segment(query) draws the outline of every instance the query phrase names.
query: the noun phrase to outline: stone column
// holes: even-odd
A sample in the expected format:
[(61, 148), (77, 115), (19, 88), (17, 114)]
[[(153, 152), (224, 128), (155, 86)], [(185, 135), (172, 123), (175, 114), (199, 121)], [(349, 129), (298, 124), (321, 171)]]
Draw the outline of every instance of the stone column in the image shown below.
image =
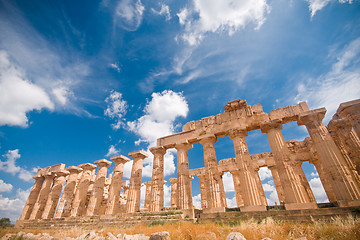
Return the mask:
[(177, 206), (177, 197), (176, 199), (177, 195), (176, 191), (177, 189), (177, 179), (175, 178), (170, 178), (169, 180), (171, 183), (171, 208), (176, 208)]
[(302, 164), (302, 162), (300, 161), (293, 161), (292, 167), (293, 166), (295, 172), (299, 177), (303, 187), (304, 187), (311, 202), (312, 202), (316, 203), (316, 201), (310, 186), (308, 181), (303, 170), (301, 166)]
[(145, 209), (149, 210), (150, 204), (151, 199), (152, 201), (151, 196), (152, 182), (145, 182), (144, 184), (146, 188), (145, 198), (144, 207)]
[(336, 119), (331, 120), (328, 126), (329, 131), (334, 141), (339, 148), (348, 164), (351, 170), (356, 171), (355, 175), (358, 177), (360, 173), (360, 139), (352, 128), (351, 122), (344, 118)]
[(191, 190), (191, 181), (189, 173), (188, 150), (192, 148), (192, 144), (186, 143), (182, 143), (180, 144), (176, 144), (175, 147), (177, 151), (177, 208), (180, 209), (193, 209)]
[(241, 191), (241, 195), (245, 206), (240, 207), (242, 212), (253, 211), (266, 211), (266, 204), (263, 203), (261, 197), (256, 181), (255, 171), (252, 169), (251, 162), (251, 158), (249, 154), (248, 149), (245, 138), (248, 134), (246, 128), (242, 129), (234, 129), (229, 132), (229, 136), (233, 141), (235, 153), (235, 161), (240, 173)]
[(133, 158), (133, 163), (130, 181), (129, 191), (128, 193), (126, 207), (126, 212), (131, 213), (135, 212), (140, 211), (140, 205), (141, 185), (142, 175), (143, 159), (149, 157), (149, 156), (146, 152), (139, 150), (141, 151), (137, 151), (129, 153), (129, 156)]
[(279, 201), (279, 205), (281, 205), (285, 203), (284, 189), (283, 188), (280, 179), (277, 167), (275, 165), (271, 165), (267, 167), (270, 169), (274, 182), (275, 186)]
[(84, 164), (79, 165), (79, 167), (83, 169), (82, 175), (76, 188), (75, 196), (73, 200), (72, 207), (70, 215), (72, 217), (81, 216), (85, 215), (86, 206), (86, 202), (88, 191), (93, 174), (93, 170), (95, 170), (96, 166), (96, 165), (88, 163)]
[(34, 205), (33, 210), (29, 218), (30, 220), (39, 219), (41, 218), (43, 211), (45, 207), (50, 190), (53, 183), (54, 178), (54, 174), (52, 173), (48, 173), (44, 175), (45, 179), (43, 183), (36, 202)]
[(200, 186), (201, 202), (201, 206), (203, 209), (208, 207), (207, 201), (206, 196), (207, 198), (206, 189), (205, 178), (205, 174), (201, 175), (197, 175), (200, 181)]
[(65, 169), (65, 170), (69, 171), (69, 175), (61, 198), (55, 214), (55, 218), (68, 217), (70, 216), (72, 201), (74, 197), (77, 183), (79, 174), (83, 170), (80, 168), (75, 166), (71, 166)]
[(359, 138), (360, 138), (360, 99), (352, 101), (351, 101), (340, 104), (340, 105), (337, 111), (337, 114), (342, 117), (345, 118), (349, 119), (355, 131)]
[(109, 188), (109, 194), (108, 201), (105, 213), (107, 215), (115, 214), (120, 213), (120, 195), (123, 175), (124, 165), (131, 160), (127, 157), (122, 155), (112, 157), (109, 159), (115, 163), (112, 179)]
[(325, 125), (321, 122), (326, 112), (326, 108), (322, 108), (299, 114), (298, 125), (305, 125), (308, 131), (319, 156), (319, 161), (322, 166), (328, 173), (330, 177), (329, 181), (330, 181), (336, 197), (338, 201), (339, 206), (356, 206), (360, 205), (360, 188), (352, 172), (349, 168), (344, 158), (331, 137)]
[(259, 169), (259, 167), (255, 166), (257, 167), (253, 168), (255, 180), (258, 190), (262, 204), (263, 205), (267, 206), (267, 202), (265, 194), (261, 181), (260, 177), (258, 173)]
[(104, 159), (99, 160), (94, 162), (98, 166), (98, 170), (96, 176), (92, 193), (90, 196), (89, 203), (87, 208), (86, 215), (87, 216), (99, 215), (99, 211), (103, 198), (105, 184), (107, 173), (107, 169), (111, 164), (111, 162), (105, 159)]
[(164, 188), (163, 184), (164, 178), (164, 156), (167, 150), (163, 147), (152, 147), (154, 148), (150, 148), (150, 152), (154, 155), (153, 163), (152, 180), (152, 184), (151, 188), (150, 197), (151, 201), (149, 201), (150, 205), (149, 206), (149, 210), (152, 212), (156, 212), (161, 211), (161, 210), (164, 206)]
[(206, 212), (225, 212), (225, 207), (223, 202), (223, 198), (221, 192), (221, 184), (222, 180), (219, 173), (214, 145), (217, 139), (214, 135), (203, 136), (200, 140), (201, 145), (202, 144), (204, 150), (205, 180), (207, 205)]
[(284, 191), (285, 201), (285, 207), (287, 210), (306, 209), (313, 209), (317, 208), (317, 204), (311, 201), (303, 185), (299, 176), (295, 172), (290, 160), (290, 152), (288, 148), (281, 132), (282, 126), (281, 121), (275, 120), (276, 121), (261, 123), (261, 129), (262, 133), (266, 133), (268, 138), (269, 143), (271, 148), (278, 171), (279, 177)]
[(227, 205), (226, 198), (224, 187), (223, 180), (223, 173), (219, 173), (221, 181), (219, 184), (220, 185), (220, 189), (223, 203), (223, 205), (226, 209)]
[(40, 191), (44, 181), (44, 177), (40, 175), (37, 175), (33, 177), (35, 180), (35, 182), (32, 188), (28, 198), (21, 215), (19, 220), (24, 220), (29, 219), (31, 213), (38, 197)]
[(41, 217), (43, 219), (53, 218), (60, 196), (63, 186), (66, 180), (66, 178), (69, 174), (69, 171), (63, 170), (55, 173), (54, 183), (49, 194), (44, 210)]
[(237, 207), (242, 207), (244, 206), (244, 202), (241, 193), (241, 187), (240, 176), (240, 172), (239, 170), (235, 170), (230, 172), (232, 174), (234, 186), (236, 200), (237, 202)]

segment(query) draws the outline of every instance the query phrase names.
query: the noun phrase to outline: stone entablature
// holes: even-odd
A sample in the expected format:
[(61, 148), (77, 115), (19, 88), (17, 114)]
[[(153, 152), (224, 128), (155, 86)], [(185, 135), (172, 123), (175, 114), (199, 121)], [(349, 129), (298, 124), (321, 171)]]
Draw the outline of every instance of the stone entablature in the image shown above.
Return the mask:
[[(142, 160), (150, 156), (145, 152), (139, 151), (128, 153), (133, 162), (130, 183), (123, 181), (124, 164), (131, 160), (127, 157), (122, 155), (96, 161), (96, 165), (88, 163), (65, 168), (65, 164), (59, 164), (39, 170), (34, 177), (35, 182), (20, 218), (22, 220), (94, 216), (101, 215), (131, 214), (139, 211), (158, 212), (164, 210), (164, 157), (168, 149), (173, 148), (177, 149), (177, 178), (171, 178), (171, 209), (179, 209), (186, 215), (194, 218), (191, 181), (195, 175), (200, 179), (201, 205), (204, 212), (224, 212), (226, 207), (226, 201), (222, 175), (229, 171), (233, 177), (237, 205), (242, 212), (253, 211), (266, 211), (267, 202), (258, 172), (260, 167), (268, 167), (271, 171), (280, 203), (288, 210), (317, 208), (315, 199), (301, 166), (304, 161), (314, 163), (329, 200), (342, 207), (353, 206), (360, 206), (360, 142), (359, 138), (360, 100), (342, 103), (326, 128), (322, 121), (326, 110), (323, 108), (310, 110), (305, 102), (273, 110), (269, 113), (263, 112), (261, 105), (248, 106), (245, 100), (230, 101), (224, 108), (225, 112), (196, 121), (189, 122), (183, 126), (182, 132), (159, 138), (156, 146), (149, 150), (154, 155), (152, 181), (142, 183)], [(249, 132), (258, 129), (267, 136), (271, 152), (249, 155), (246, 139)], [(285, 141), (282, 135), (282, 124), (294, 121), (306, 127), (310, 136), (301, 141), (293, 140)], [(217, 161), (214, 144), (221, 138), (229, 135), (234, 145), (234, 157)], [(188, 151), (197, 141), (202, 145), (204, 152), (204, 168), (189, 169)], [(140, 189), (143, 184), (146, 188), (144, 209), (140, 209)], [(114, 162), (114, 172), (108, 175), (107, 169)]]

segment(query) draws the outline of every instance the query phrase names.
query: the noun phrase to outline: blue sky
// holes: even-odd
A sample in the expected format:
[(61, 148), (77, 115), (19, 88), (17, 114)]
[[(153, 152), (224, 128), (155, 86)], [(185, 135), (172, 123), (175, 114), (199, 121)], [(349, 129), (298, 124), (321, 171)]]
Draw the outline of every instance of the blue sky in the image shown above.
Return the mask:
[[(290, 1), (252, 0), (232, 1), (200, 0), (178, 1), (121, 0), (85, 1), (8, 1), (0, 0), (0, 217), (10, 217), (13, 221), (18, 218), (33, 182), (31, 178), (36, 169), (60, 163), (70, 166), (122, 154), (154, 146), (158, 137), (181, 131), (182, 125), (189, 121), (220, 113), (227, 102), (236, 99), (246, 99), (249, 105), (261, 104), (265, 112), (306, 100), (311, 108), (325, 107), (329, 110), (324, 122), (328, 122), (339, 103), (360, 98), (360, 1), (312, 0)], [(247, 140), (251, 154), (270, 151), (266, 136), (259, 131), (249, 132)], [(326, 201), (320, 182), (312, 165), (302, 164), (318, 201)], [(215, 146), (218, 160), (235, 156), (230, 138), (220, 138)], [(283, 134), (286, 140), (295, 139), (301, 140), (309, 134), (295, 123), (284, 125)], [(270, 204), (277, 200), (269, 170), (261, 169), (261, 177)], [(165, 180), (176, 176), (176, 151), (168, 151), (165, 160)], [(190, 168), (204, 167), (201, 144), (196, 144), (189, 152)], [(235, 202), (231, 176), (226, 173), (224, 180), (229, 206), (234, 206)], [(143, 182), (150, 181), (152, 158), (144, 160)], [(193, 195), (195, 204), (199, 202), (199, 183), (196, 177), (193, 181)], [(169, 204), (169, 180), (165, 188), (166, 204)], [(129, 178), (131, 163), (125, 169), (125, 178)]]

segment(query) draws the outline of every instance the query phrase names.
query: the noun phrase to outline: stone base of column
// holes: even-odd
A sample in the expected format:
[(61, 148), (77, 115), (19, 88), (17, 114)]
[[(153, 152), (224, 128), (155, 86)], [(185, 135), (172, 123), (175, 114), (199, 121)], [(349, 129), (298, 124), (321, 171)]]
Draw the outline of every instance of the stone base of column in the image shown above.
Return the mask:
[(295, 210), (312, 209), (316, 209), (318, 208), (316, 203), (312, 202), (310, 203), (292, 203), (286, 204), (285, 202), (285, 209), (288, 210)]
[(183, 212), (182, 215), (183, 218), (187, 218), (194, 219), (195, 217), (195, 213), (194, 208), (190, 209), (182, 209), (181, 211)]
[(203, 213), (214, 213), (221, 212), (225, 212), (226, 208), (225, 210), (225, 207), (218, 207), (214, 208), (205, 208), (203, 209)]
[(360, 207), (360, 200), (354, 200), (350, 201), (337, 201), (338, 206), (341, 207)]
[(241, 206), (240, 208), (240, 212), (252, 212), (263, 211), (267, 211), (267, 210), (266, 206), (262, 205), (257, 205), (259, 206)]

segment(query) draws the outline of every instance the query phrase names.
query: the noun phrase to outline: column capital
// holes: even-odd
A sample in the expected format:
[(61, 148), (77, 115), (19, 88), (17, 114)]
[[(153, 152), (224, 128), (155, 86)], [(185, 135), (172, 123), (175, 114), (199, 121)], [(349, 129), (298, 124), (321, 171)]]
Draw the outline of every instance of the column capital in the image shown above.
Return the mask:
[(311, 110), (307, 112), (300, 113), (298, 117), (298, 121), (297, 122), (299, 126), (302, 125), (306, 125), (310, 123), (311, 122), (322, 122), (323, 117), (324, 118), (326, 111), (326, 109), (324, 108), (318, 108), (320, 109)]
[(205, 144), (215, 144), (217, 140), (217, 137), (214, 135), (204, 135), (198, 138), (200, 140), (200, 144), (204, 145)]
[(32, 177), (35, 181), (42, 180), (44, 180), (44, 176), (39, 175), (41, 176), (38, 175), (36, 175)]
[(80, 164), (78, 167), (82, 168), (84, 172), (85, 171), (89, 170), (91, 171), (95, 169), (96, 167), (96, 165), (90, 163), (86, 163), (84, 164)]
[(119, 164), (123, 163), (124, 164), (130, 161), (131, 160), (127, 157), (122, 155), (116, 155), (118, 156), (114, 156), (109, 159), (115, 163), (115, 164)]
[(150, 156), (149, 155), (149, 154), (144, 151), (140, 150), (138, 151), (136, 151), (128, 153), (129, 156), (135, 160), (140, 159), (144, 159)]
[(153, 181), (148, 181), (150, 182), (145, 182), (143, 183), (146, 187), (151, 186), (152, 182)]
[(163, 156), (166, 152), (166, 148), (162, 146), (158, 147), (153, 147), (149, 149), (150, 151), (153, 155), (157, 155), (158, 154)]
[(276, 129), (281, 130), (283, 126), (282, 122), (280, 121), (282, 120), (277, 119), (276, 120), (268, 121), (267, 122), (263, 122), (260, 124), (260, 128), (262, 133), (266, 133), (270, 130), (272, 129)]
[(169, 180), (171, 183), (172, 184), (177, 183), (177, 178), (170, 178)]
[(98, 160), (94, 162), (94, 163), (100, 167), (109, 167), (112, 163), (109, 161), (105, 159), (100, 159), (102, 160)]
[(236, 137), (241, 137), (245, 138), (244, 137), (248, 136), (248, 132), (246, 128), (244, 127), (245, 128), (240, 128), (232, 129), (228, 131), (228, 136), (229, 134), (230, 139), (234, 139)]
[(47, 173), (44, 175), (45, 179), (54, 179), (55, 175), (56, 174), (52, 172), (48, 172), (50, 173)]
[(73, 174), (82, 172), (83, 170), (82, 168), (74, 166), (70, 166), (64, 169), (70, 172), (69, 173), (69, 174)]
[(55, 178), (61, 177), (65, 177), (69, 175), (70, 173), (70, 172), (66, 170), (63, 170), (55, 172)]
[(339, 108), (338, 108), (336, 113), (340, 116), (342, 117), (346, 117), (349, 114), (360, 114), (360, 99), (358, 99), (356, 100), (343, 103), (340, 104)]
[(175, 149), (177, 150), (182, 149), (187, 150), (193, 148), (193, 145), (189, 143), (185, 142), (184, 143), (180, 143), (175, 145)]
[(328, 127), (329, 131), (336, 131), (340, 129), (344, 129), (349, 131), (349, 133), (352, 129), (352, 125), (350, 121), (346, 118), (341, 118), (337, 119), (333, 119), (329, 122)]

